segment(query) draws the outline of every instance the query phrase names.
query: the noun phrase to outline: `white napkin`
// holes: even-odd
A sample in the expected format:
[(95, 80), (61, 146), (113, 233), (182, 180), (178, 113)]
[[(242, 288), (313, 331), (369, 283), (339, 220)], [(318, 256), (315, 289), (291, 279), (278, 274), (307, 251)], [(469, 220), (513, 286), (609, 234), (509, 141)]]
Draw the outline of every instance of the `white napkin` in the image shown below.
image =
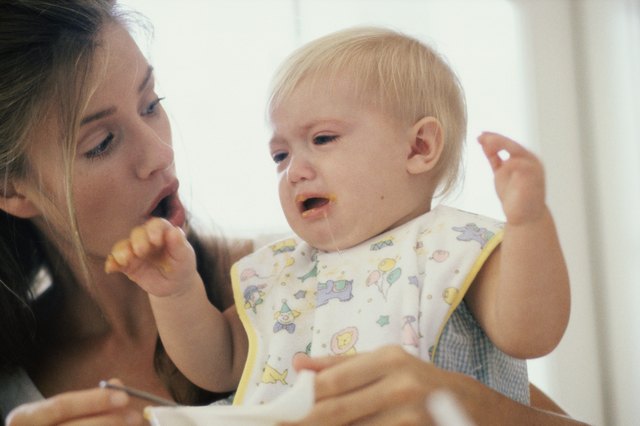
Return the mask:
[(315, 372), (304, 370), (299, 373), (293, 386), (275, 400), (267, 404), (250, 406), (223, 406), (219, 405), (203, 406), (186, 406), (170, 407), (150, 406), (145, 408), (145, 416), (153, 426), (198, 426), (213, 425), (236, 426), (271, 426), (280, 422), (291, 421), (298, 421), (308, 414), (314, 403), (314, 382)]

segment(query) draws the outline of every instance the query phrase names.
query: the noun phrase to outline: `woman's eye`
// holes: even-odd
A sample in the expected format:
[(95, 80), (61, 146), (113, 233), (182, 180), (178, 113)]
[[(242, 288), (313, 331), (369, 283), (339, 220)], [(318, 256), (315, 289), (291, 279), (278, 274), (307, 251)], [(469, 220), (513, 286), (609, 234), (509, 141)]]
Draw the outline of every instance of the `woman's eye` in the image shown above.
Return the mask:
[(143, 116), (150, 115), (154, 114), (156, 112), (157, 108), (160, 104), (160, 102), (164, 100), (166, 98), (162, 97), (158, 97), (152, 101), (142, 113)]
[(313, 143), (316, 145), (324, 145), (336, 140), (339, 137), (336, 135), (318, 135), (313, 138)]
[(102, 156), (106, 154), (109, 150), (113, 143), (114, 139), (114, 134), (110, 132), (105, 139), (92, 149), (85, 153), (84, 156), (89, 159), (94, 159)]
[(278, 164), (283, 161), (288, 157), (288, 153), (286, 152), (279, 152), (272, 155), (272, 158), (275, 163)]

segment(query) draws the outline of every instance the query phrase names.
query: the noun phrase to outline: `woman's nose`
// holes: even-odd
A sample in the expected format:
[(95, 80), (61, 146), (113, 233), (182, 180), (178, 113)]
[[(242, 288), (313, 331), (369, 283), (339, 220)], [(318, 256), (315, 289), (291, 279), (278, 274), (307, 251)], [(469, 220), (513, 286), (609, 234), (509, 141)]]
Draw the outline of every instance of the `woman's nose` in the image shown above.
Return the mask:
[(157, 172), (166, 170), (174, 164), (174, 153), (169, 132), (159, 132), (155, 129), (149, 127), (138, 133), (139, 140), (142, 154), (136, 169), (139, 178), (144, 179), (148, 178)]
[(289, 159), (289, 163), (286, 172), (288, 182), (293, 183), (297, 183), (301, 181), (314, 179), (315, 175), (315, 170), (311, 162), (307, 159), (302, 156), (298, 155), (292, 155)]

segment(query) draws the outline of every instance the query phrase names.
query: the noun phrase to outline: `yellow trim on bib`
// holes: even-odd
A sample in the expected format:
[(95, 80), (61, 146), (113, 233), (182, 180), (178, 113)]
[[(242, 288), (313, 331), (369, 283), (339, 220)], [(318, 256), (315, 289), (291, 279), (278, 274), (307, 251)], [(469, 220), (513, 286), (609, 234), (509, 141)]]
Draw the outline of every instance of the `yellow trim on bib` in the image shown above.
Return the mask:
[(432, 353), (432, 359), (435, 359), (440, 338), (452, 314), (462, 301), (471, 284), (486, 261), (503, 239), (504, 231), (502, 230), (493, 235), (495, 236), (489, 240), (483, 249), (460, 287), (455, 299), (453, 301), (449, 310), (445, 316), (439, 330), (434, 343)]
[(238, 262), (231, 267), (231, 277), (234, 300), (236, 305), (236, 309), (247, 335), (248, 341), (248, 349), (247, 358), (240, 382), (233, 401), (233, 405), (239, 405), (243, 402), (256, 358), (258, 344), (256, 330), (252, 327), (245, 308), (243, 304), (243, 295), (240, 287), (238, 269)]

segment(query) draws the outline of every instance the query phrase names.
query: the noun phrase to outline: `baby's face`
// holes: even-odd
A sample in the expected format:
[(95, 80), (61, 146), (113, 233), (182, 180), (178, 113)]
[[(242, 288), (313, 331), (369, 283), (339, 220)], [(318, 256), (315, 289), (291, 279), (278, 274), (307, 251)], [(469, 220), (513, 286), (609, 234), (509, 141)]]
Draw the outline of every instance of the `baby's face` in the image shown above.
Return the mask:
[(352, 94), (348, 79), (329, 83), (317, 82), (313, 85), (303, 82), (291, 96), (277, 106), (270, 117), (273, 131), (270, 147), (271, 155), (277, 166), (280, 202), (289, 224), (299, 236), (314, 246), (327, 251), (346, 249), (416, 217), (429, 210), (423, 178), (407, 172), (407, 159), (411, 156), (412, 125), (406, 125), (370, 106), (364, 105)]

